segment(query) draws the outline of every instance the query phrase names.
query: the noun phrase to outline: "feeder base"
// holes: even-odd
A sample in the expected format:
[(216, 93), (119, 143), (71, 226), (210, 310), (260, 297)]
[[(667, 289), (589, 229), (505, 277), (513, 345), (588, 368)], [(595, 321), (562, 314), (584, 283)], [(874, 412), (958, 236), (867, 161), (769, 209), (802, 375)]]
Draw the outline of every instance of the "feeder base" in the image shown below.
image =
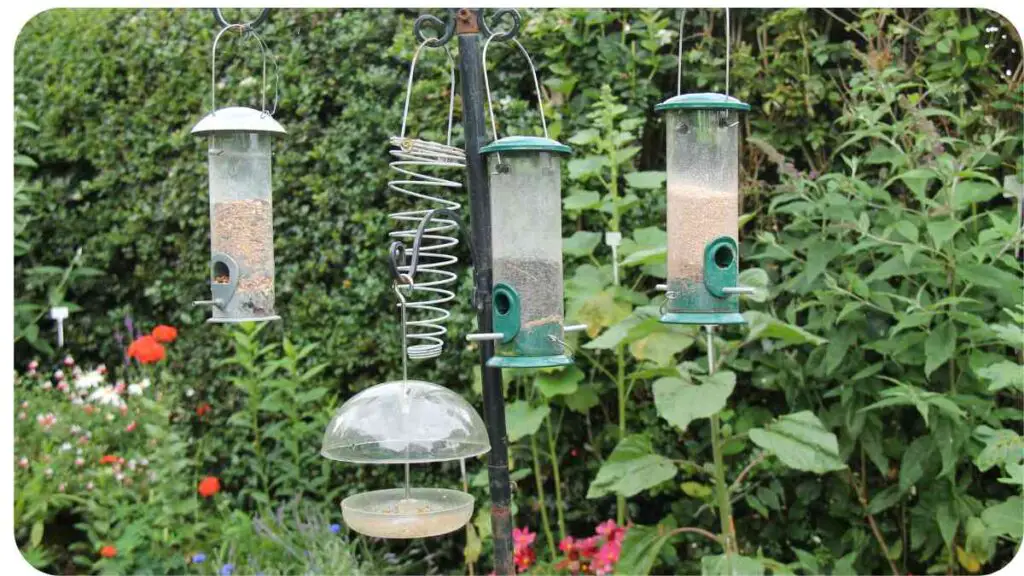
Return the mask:
[(661, 316), (660, 323), (675, 324), (698, 325), (719, 325), (742, 324), (747, 323), (740, 313), (666, 313)]
[(573, 364), (573, 360), (569, 357), (565, 355), (555, 355), (551, 356), (493, 356), (487, 363), (487, 367), (502, 368), (541, 368), (546, 367), (569, 366)]
[(246, 323), (247, 322), (263, 322), (280, 320), (282, 318), (276, 314), (272, 316), (246, 318), (212, 317), (207, 319), (206, 323), (217, 324)]

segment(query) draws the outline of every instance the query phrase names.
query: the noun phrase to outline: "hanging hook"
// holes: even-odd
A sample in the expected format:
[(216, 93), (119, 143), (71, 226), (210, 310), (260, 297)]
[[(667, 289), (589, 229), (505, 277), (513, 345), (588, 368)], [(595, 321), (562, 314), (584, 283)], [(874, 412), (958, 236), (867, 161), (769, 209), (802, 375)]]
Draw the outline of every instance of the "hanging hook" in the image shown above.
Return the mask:
[(213, 11), (216, 22), (222, 27), (241, 26), (247, 29), (254, 29), (264, 23), (268, 19), (270, 12), (270, 8), (264, 8), (255, 20), (245, 23), (230, 23), (226, 21), (220, 8), (214, 8)]
[(678, 52), (677, 84), (677, 96), (682, 94), (681, 88), (683, 63), (683, 38), (684, 24), (686, 12), (686, 8), (683, 8), (681, 12), (679, 27)]
[(275, 59), (271, 58), (274, 65), (275, 75), (275, 93), (273, 111), (268, 111), (266, 107), (267, 67), (267, 57), (269, 50), (265, 42), (254, 30), (247, 28), (245, 24), (230, 24), (219, 31), (215, 38), (211, 52), (211, 111), (216, 112), (216, 55), (219, 42), (222, 36), (230, 30), (239, 30), (243, 38), (256, 40), (261, 50), (262, 60), (261, 110), (261, 112), (272, 115), (276, 111), (279, 88), (279, 70)]
[[(424, 47), (433, 46), (431, 43), (433, 39), (423, 40), (415, 52), (410, 66), (410, 70), (408, 79), (400, 133), (401, 138), (405, 138), (408, 114), (410, 103), (416, 65), (420, 54)], [(447, 131), (447, 146), (451, 145), (456, 86), (455, 79), (455, 62), (448, 48), (443, 47), (449, 61), (450, 89), (449, 109)]]
[(730, 69), (731, 47), (730, 13), (729, 8), (725, 8), (725, 20), (726, 28), (725, 32), (726, 40), (726, 68), (725, 91), (726, 98), (728, 98), (730, 94)]
[[(430, 14), (422, 14), (414, 21), (414, 34), (418, 41), (425, 42), (431, 47), (440, 47), (450, 41), (454, 34), (455, 28), (455, 9), (447, 9), (448, 15), (447, 22), (439, 18)], [(425, 28), (436, 28), (441, 31), (439, 35), (434, 37), (429, 37), (424, 34)]]

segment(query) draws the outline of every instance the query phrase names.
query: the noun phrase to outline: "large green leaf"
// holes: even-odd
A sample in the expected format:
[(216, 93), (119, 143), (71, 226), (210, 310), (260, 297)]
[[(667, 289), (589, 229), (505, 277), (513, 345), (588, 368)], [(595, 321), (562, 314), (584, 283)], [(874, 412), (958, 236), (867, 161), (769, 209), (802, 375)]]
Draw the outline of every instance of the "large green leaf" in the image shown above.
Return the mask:
[(930, 220), (927, 224), (928, 233), (932, 240), (935, 247), (940, 248), (956, 235), (962, 226), (960, 221), (947, 218), (943, 219)]
[(638, 576), (650, 574), (663, 546), (676, 535), (671, 529), (663, 525), (653, 526), (636, 525), (629, 528), (622, 543), (619, 559), (615, 566), (615, 574), (620, 575)]
[(929, 375), (952, 357), (956, 348), (957, 330), (953, 320), (947, 320), (932, 329), (925, 342), (925, 374)]
[(734, 389), (736, 380), (735, 373), (723, 371), (704, 379), (702, 385), (695, 385), (678, 378), (662, 378), (656, 381), (653, 387), (656, 408), (660, 416), (673, 425), (684, 431), (692, 420), (709, 417), (723, 409)]
[(563, 251), (566, 255), (573, 256), (590, 256), (599, 243), (601, 238), (599, 233), (580, 230), (574, 233), (571, 237), (563, 239)]
[(839, 458), (838, 441), (834, 434), (828, 431), (814, 414), (808, 411), (804, 411), (783, 416), (762, 428), (753, 428), (748, 432), (750, 440), (762, 448), (775, 455), (785, 464), (791, 468), (820, 474), (845, 469), (847, 465)]
[(645, 435), (631, 435), (622, 439), (599, 470), (597, 475), (591, 483), (586, 498), (597, 498), (612, 494), (630, 497), (671, 479), (677, 474), (676, 466), (671, 460), (660, 455), (654, 454), (650, 438)]
[(519, 400), (505, 407), (508, 438), (509, 442), (515, 442), (524, 437), (535, 434), (551, 410), (547, 405), (537, 406), (531, 406), (527, 401)]
[(954, 190), (952, 206), (954, 210), (959, 210), (967, 208), (972, 204), (978, 204), (986, 202), (997, 196), (1003, 192), (1003, 188), (987, 182), (976, 180), (967, 180), (959, 183)]
[(904, 452), (899, 471), (899, 486), (901, 491), (906, 492), (924, 477), (925, 472), (936, 452), (935, 444), (930, 436), (920, 436), (913, 441)]
[(639, 171), (625, 174), (624, 178), (629, 187), (642, 189), (660, 189), (663, 185), (667, 176), (664, 171)]
[(596, 407), (600, 402), (599, 396), (595, 388), (592, 384), (578, 385), (576, 390), (572, 394), (565, 396), (561, 396), (563, 401), (569, 409), (582, 414), (586, 414), (590, 409)]
[(568, 169), (570, 178), (574, 180), (580, 180), (592, 175), (600, 173), (603, 168), (607, 165), (608, 161), (607, 157), (596, 155), (578, 158), (574, 158), (568, 162)]
[(1008, 464), (1019, 464), (1024, 461), (1024, 439), (1013, 430), (1009, 429), (1002, 429), (994, 430), (985, 426), (979, 426), (974, 433), (985, 442), (985, 447), (974, 460), (976, 465), (983, 473), (993, 467)]
[(778, 340), (787, 345), (805, 344), (820, 345), (828, 341), (824, 338), (813, 334), (799, 327), (784, 322), (768, 314), (757, 311), (747, 311), (743, 315), (749, 325), (746, 341), (751, 342), (762, 339)]
[(701, 570), (702, 576), (762, 576), (764, 573), (764, 565), (760, 559), (737, 555), (733, 555), (733, 570), (730, 572), (729, 558), (725, 555), (706, 555), (701, 558)]
[(578, 383), (584, 378), (585, 374), (578, 368), (574, 366), (553, 372), (542, 372), (537, 374), (534, 381), (535, 387), (547, 398), (552, 398), (561, 395), (570, 395), (576, 392), (578, 388)]
[(600, 205), (601, 197), (599, 193), (590, 191), (582, 191), (571, 195), (563, 199), (563, 208), (568, 212), (578, 211), (595, 208)]
[(988, 533), (993, 536), (1007, 536), (1019, 542), (1024, 536), (1024, 500), (1019, 496), (1012, 496), (1002, 503), (991, 506), (982, 511), (981, 518), (985, 525)]
[(1007, 388), (1013, 388), (1019, 392), (1024, 392), (1024, 366), (1010, 361), (1002, 361), (977, 370), (978, 376), (990, 382), (988, 388), (989, 391), (998, 391)]
[(632, 342), (629, 347), (631, 354), (638, 360), (646, 360), (651, 361), (660, 366), (667, 366), (673, 364), (675, 355), (690, 347), (694, 342), (694, 338), (688, 335), (667, 331), (657, 331)]

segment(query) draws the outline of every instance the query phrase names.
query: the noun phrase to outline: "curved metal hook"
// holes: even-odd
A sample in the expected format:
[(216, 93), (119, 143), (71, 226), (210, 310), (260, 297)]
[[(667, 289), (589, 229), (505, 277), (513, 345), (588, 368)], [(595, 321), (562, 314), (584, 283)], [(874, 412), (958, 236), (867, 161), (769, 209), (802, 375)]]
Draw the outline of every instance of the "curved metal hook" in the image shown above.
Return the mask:
[(407, 248), (401, 241), (394, 241), (389, 248), (389, 266), (396, 283), (412, 285), (414, 282), (421, 244), (424, 235), (431, 220), (437, 215), (441, 215), (451, 219), (458, 228), (458, 222), (454, 213), (446, 209), (433, 209), (425, 214), (416, 231), (414, 238), (411, 258), (408, 268), (408, 272), (404, 274), (400, 272), (401, 268), (406, 266), (406, 256)]
[[(498, 10), (492, 17), (492, 25), (488, 26), (487, 22), (483, 14), (483, 9), (476, 9), (477, 13), (478, 22), (485, 36), (492, 37), (496, 40), (501, 41), (507, 41), (513, 39), (518, 35), (521, 25), (522, 19), (517, 9), (504, 8)], [(506, 16), (512, 16), (512, 23), (508, 30), (504, 31), (497, 30), (498, 26)]]
[[(414, 32), (416, 37), (419, 42), (425, 42), (428, 47), (440, 47), (450, 41), (454, 34), (456, 20), (455, 13), (455, 9), (448, 9), (448, 17), (446, 21), (430, 14), (422, 14), (414, 21)], [(444, 31), (435, 37), (429, 37), (424, 34), (425, 27), (437, 28)]]
[(253, 20), (247, 23), (238, 23), (236, 24), (227, 22), (220, 8), (214, 8), (213, 11), (215, 19), (220, 26), (227, 27), (236, 25), (241, 26), (247, 29), (254, 29), (264, 23), (268, 19), (270, 12), (270, 8), (264, 8), (259, 15)]

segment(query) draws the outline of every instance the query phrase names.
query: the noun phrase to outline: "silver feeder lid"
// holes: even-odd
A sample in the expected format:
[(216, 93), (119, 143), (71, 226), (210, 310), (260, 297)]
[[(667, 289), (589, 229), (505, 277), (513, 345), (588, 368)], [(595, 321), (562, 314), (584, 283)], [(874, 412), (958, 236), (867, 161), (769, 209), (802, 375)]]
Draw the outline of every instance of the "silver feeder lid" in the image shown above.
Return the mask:
[(192, 134), (203, 134), (217, 132), (248, 132), (286, 134), (285, 130), (269, 113), (246, 107), (228, 107), (211, 112), (199, 121), (191, 131)]

